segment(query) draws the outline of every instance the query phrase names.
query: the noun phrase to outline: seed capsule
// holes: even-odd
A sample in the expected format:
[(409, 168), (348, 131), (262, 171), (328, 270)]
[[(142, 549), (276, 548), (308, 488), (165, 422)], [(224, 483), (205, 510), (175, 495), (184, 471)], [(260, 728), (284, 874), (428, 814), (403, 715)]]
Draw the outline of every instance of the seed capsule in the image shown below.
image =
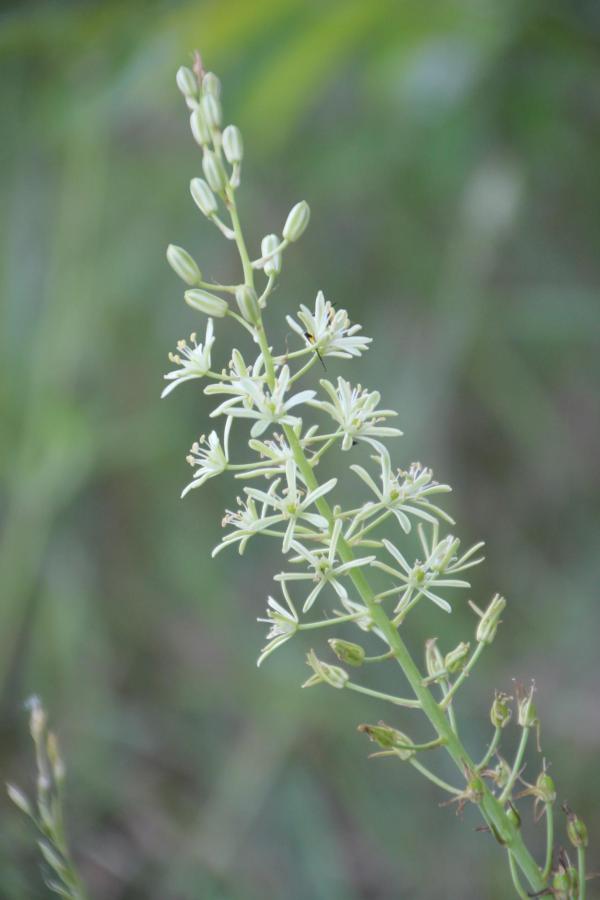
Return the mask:
[(342, 662), (355, 667), (361, 666), (365, 658), (365, 652), (362, 646), (355, 643), (339, 639), (330, 639), (328, 642), (332, 650), (339, 660)]
[(466, 642), (461, 642), (453, 650), (446, 654), (444, 661), (444, 668), (450, 673), (456, 672), (463, 668), (470, 651), (470, 644)]
[(210, 316), (215, 317), (224, 317), (229, 309), (228, 305), (226, 301), (219, 297), (201, 289), (192, 289), (185, 292), (184, 297), (187, 304), (193, 308)]
[(502, 729), (508, 725), (512, 716), (512, 710), (508, 702), (511, 698), (507, 695), (503, 693), (496, 693), (496, 695), (490, 711), (490, 718), (493, 726)]
[(243, 142), (240, 130), (234, 125), (228, 125), (224, 130), (222, 136), (222, 144), (224, 153), (227, 160), (230, 164), (239, 163), (243, 160)]
[(203, 179), (196, 177), (190, 183), (190, 189), (192, 197), (194, 201), (202, 213), (209, 218), (217, 212), (218, 208), (217, 200), (209, 186)]
[(283, 236), (286, 241), (293, 242), (299, 239), (305, 230), (309, 222), (310, 216), (310, 209), (308, 205), (305, 201), (301, 201), (294, 206), (288, 215), (283, 231)]
[(198, 284), (202, 280), (201, 272), (195, 261), (186, 250), (176, 245), (170, 244), (167, 249), (166, 255), (169, 263), (177, 275), (186, 283), (191, 286)]

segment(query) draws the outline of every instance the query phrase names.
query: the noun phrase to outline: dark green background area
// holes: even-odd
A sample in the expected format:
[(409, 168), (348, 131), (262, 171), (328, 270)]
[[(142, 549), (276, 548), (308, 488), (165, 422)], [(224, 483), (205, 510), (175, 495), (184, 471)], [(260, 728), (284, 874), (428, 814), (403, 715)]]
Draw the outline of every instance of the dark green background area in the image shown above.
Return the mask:
[[(264, 232), (280, 230), (290, 205), (304, 197), (313, 208), (310, 229), (284, 259), (284, 273), (269, 314), (275, 335), (286, 336), (285, 316), (322, 289), (375, 339), (369, 354), (358, 362), (332, 361), (328, 371), (379, 389), (407, 435), (394, 446), (398, 466), (419, 459), (455, 487), (449, 505), (464, 541), (486, 540), (487, 564), (473, 576), (472, 598), (483, 605), (496, 589), (510, 599), (503, 626), (459, 704), (466, 741), (477, 756), (489, 737), (488, 710), (494, 688), (512, 689), (512, 679), (537, 679), (543, 750), (560, 793), (588, 822), (592, 835), (590, 870), (599, 869), (599, 813), (599, 460), (600, 12), (596, 3), (524, 2), (201, 0), (190, 2), (17, 3), (0, 17), (1, 210), (0, 439), (1, 492), (0, 599), (1, 776), (31, 790), (33, 765), (23, 701), (32, 691), (41, 694), (60, 733), (69, 769), (69, 821), (75, 855), (97, 900), (372, 900), (454, 898), (497, 900), (510, 896), (503, 853), (489, 836), (474, 833), (475, 811), (458, 818), (436, 790), (399, 762), (367, 760), (368, 746), (354, 727), (390, 711), (324, 687), (303, 692), (305, 642), (293, 643), (255, 669), (265, 629), (256, 623), (281, 563), (274, 544), (255, 541), (241, 560), (234, 552), (209, 559), (240, 484), (223, 477), (179, 501), (190, 474), (184, 454), (208, 424), (209, 406), (197, 383), (179, 388), (168, 401), (159, 401), (168, 350), (203, 322), (182, 302), (182, 287), (163, 258), (169, 241), (192, 250), (209, 279), (237, 280), (236, 255), (194, 208), (187, 186), (201, 165), (173, 75), (196, 45), (223, 80), (226, 119), (241, 126), (247, 149), (240, 209), (255, 248)], [(9, 900), (46, 897), (30, 830), (8, 801), (1, 799), (0, 896)], [(447, 650), (474, 628), (464, 595), (451, 616), (424, 607), (409, 622), (406, 635), (417, 656), (432, 633)], [(225, 365), (235, 330), (219, 323), (216, 362)], [(391, 666), (379, 674), (380, 689), (403, 692), (401, 675)], [(408, 712), (393, 723), (424, 740), (429, 735)], [(535, 778), (540, 762), (531, 757), (524, 777)]]

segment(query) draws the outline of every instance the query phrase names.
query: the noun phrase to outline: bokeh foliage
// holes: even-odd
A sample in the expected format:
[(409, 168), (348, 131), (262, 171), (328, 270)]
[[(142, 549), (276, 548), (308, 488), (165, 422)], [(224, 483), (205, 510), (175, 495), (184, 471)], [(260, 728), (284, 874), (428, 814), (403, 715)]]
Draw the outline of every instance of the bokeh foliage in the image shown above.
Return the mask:
[[(183, 389), (167, 404), (158, 400), (168, 348), (197, 325), (163, 256), (170, 240), (194, 251), (209, 276), (233, 281), (235, 260), (193, 207), (187, 184), (200, 168), (173, 73), (196, 45), (224, 81), (226, 116), (244, 131), (247, 155), (241, 211), (257, 237), (280, 226), (292, 202), (305, 197), (313, 209), (311, 228), (287, 258), (278, 300), (281, 317), (322, 289), (377, 339), (368, 357), (343, 373), (383, 391), (384, 401), (400, 410), (399, 465), (419, 457), (456, 488), (451, 506), (466, 540), (486, 539), (488, 563), (475, 579), (473, 597), (484, 601), (497, 588), (511, 601), (498, 641), (469, 692), (471, 741), (483, 743), (493, 686), (510, 689), (512, 677), (537, 678), (545, 750), (561, 793), (600, 835), (598, 612), (599, 475), (598, 370), (600, 15), (596, 3), (528, 2), (239, 0), (90, 2), (18, 3), (0, 18), (2, 161), (0, 384), (1, 431), (0, 656), (3, 776), (25, 785), (31, 769), (23, 698), (38, 691), (48, 704), (68, 755), (73, 846), (96, 898), (255, 900), (263, 896), (318, 900), (506, 896), (504, 861), (467, 812), (462, 823), (410, 772), (387, 761), (370, 763), (353, 723), (376, 716), (371, 705), (321, 689), (302, 693), (302, 646), (283, 651), (257, 673), (253, 664), (265, 633), (255, 622), (280, 561), (258, 544), (245, 556), (208, 557), (236, 485), (219, 479), (180, 503), (177, 494), (190, 476), (183, 456), (206, 425), (207, 405), (199, 390)], [(5, 801), (0, 894), (8, 900), (45, 896), (27, 830)], [(472, 617), (463, 601), (451, 619), (425, 610), (414, 645), (433, 632), (450, 648)]]

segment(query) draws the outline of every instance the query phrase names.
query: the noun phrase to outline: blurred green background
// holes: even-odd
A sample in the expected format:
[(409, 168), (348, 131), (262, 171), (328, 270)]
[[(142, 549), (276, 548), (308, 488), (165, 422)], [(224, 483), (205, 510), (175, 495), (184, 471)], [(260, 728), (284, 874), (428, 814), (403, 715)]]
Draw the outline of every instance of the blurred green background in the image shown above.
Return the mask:
[[(198, 324), (163, 256), (169, 241), (189, 248), (212, 279), (237, 280), (235, 254), (195, 210), (187, 186), (201, 165), (173, 75), (197, 45), (224, 82), (225, 118), (241, 126), (247, 148), (240, 210), (256, 245), (265, 232), (280, 229), (291, 204), (305, 197), (314, 212), (309, 231), (287, 256), (271, 321), (312, 300), (320, 287), (376, 340), (366, 359), (328, 368), (383, 392), (406, 435), (395, 447), (398, 465), (419, 459), (456, 488), (449, 504), (465, 540), (486, 539), (488, 562), (473, 578), (473, 597), (482, 603), (497, 589), (511, 601), (498, 639), (465, 693), (463, 728), (475, 754), (489, 737), (487, 710), (495, 687), (511, 689), (511, 678), (537, 679), (543, 749), (561, 793), (600, 836), (598, 609), (599, 457), (600, 9), (594, 2), (536, 2), (231, 0), (139, 3), (105, 2), (19, 2), (1, 14), (1, 416), (0, 670), (2, 697), (1, 776), (31, 789), (33, 765), (23, 701), (33, 690), (43, 696), (61, 737), (69, 768), (69, 820), (75, 853), (95, 898), (159, 900), (391, 900), (395, 898), (505, 898), (509, 895), (503, 854), (490, 838), (474, 832), (476, 814), (438, 807), (440, 794), (399, 763), (366, 760), (368, 748), (354, 726), (390, 712), (325, 688), (300, 692), (305, 647), (300, 640), (255, 669), (265, 630), (256, 621), (281, 561), (269, 541), (210, 561), (223, 513), (240, 485), (217, 478), (182, 502), (178, 494), (190, 475), (184, 454), (207, 425), (208, 406), (200, 390), (188, 385), (163, 404), (159, 399), (167, 351)], [(46, 897), (29, 828), (7, 801), (2, 801), (0, 896), (12, 900)], [(424, 609), (409, 628), (416, 654), (425, 636), (436, 633), (447, 650), (473, 626), (462, 596), (452, 617)], [(382, 674), (382, 689), (403, 690), (393, 668)], [(222, 328), (222, 363), (235, 332)]]

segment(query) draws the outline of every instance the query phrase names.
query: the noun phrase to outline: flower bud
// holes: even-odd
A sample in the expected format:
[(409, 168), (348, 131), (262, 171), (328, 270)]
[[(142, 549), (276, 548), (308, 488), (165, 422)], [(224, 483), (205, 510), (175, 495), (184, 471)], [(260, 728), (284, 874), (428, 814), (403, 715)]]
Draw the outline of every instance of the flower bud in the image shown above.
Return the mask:
[(176, 74), (176, 82), (180, 91), (186, 99), (191, 98), (196, 98), (198, 94), (198, 84), (192, 71), (187, 67), (181, 65)]
[[(264, 273), (270, 278), (279, 275), (281, 271), (282, 260), (281, 251), (268, 258), (264, 265)], [(263, 257), (273, 253), (274, 250), (278, 247), (281, 242), (279, 237), (275, 234), (269, 234), (262, 239), (261, 246), (261, 253)]]
[(207, 182), (203, 179), (196, 177), (191, 180), (190, 185), (190, 189), (193, 200), (204, 215), (209, 218), (217, 212), (218, 208), (217, 201)]
[(222, 136), (222, 145), (225, 156), (227, 160), (230, 164), (239, 163), (243, 160), (243, 145), (242, 136), (239, 128), (233, 125), (228, 125), (224, 130)]
[(176, 245), (170, 244), (167, 249), (166, 256), (170, 265), (177, 275), (186, 283), (191, 286), (198, 284), (201, 280), (201, 272), (195, 261), (186, 250)]
[(221, 84), (219, 79), (213, 72), (208, 72), (203, 76), (202, 83), (202, 89), (204, 94), (210, 94), (219, 99), (221, 92)]
[(313, 650), (310, 650), (306, 657), (307, 665), (312, 668), (314, 673), (301, 687), (310, 687), (320, 683), (326, 683), (335, 688), (340, 689), (344, 688), (348, 680), (349, 676), (342, 668), (330, 665), (323, 662), (317, 658)]
[(476, 638), (478, 642), (486, 643), (490, 643), (494, 640), (497, 628), (499, 624), (501, 615), (506, 605), (506, 599), (496, 593), (492, 599), (488, 607), (481, 617), (476, 632)]
[(204, 290), (198, 289), (192, 289), (185, 292), (184, 297), (187, 304), (193, 308), (212, 317), (224, 317), (227, 313), (229, 307), (225, 300)]
[(256, 292), (253, 288), (246, 285), (242, 285), (237, 288), (235, 293), (237, 304), (244, 319), (252, 324), (256, 324), (259, 320), (260, 314)]
[(216, 96), (212, 94), (204, 94), (200, 102), (200, 107), (207, 124), (211, 128), (216, 129), (220, 126), (222, 119), (222, 112), (220, 102)]
[(586, 848), (588, 845), (588, 831), (586, 825), (577, 815), (564, 806), (567, 813), (567, 835), (572, 845), (576, 848)]
[(283, 238), (289, 242), (293, 242), (299, 239), (305, 230), (309, 222), (310, 216), (310, 209), (308, 205), (305, 201), (301, 201), (294, 206), (289, 213), (283, 229)]
[(437, 638), (431, 638), (426, 641), (425, 646), (425, 658), (426, 668), (430, 679), (435, 679), (444, 675), (445, 673), (444, 659), (437, 645)]
[(226, 188), (226, 176), (222, 164), (212, 151), (205, 151), (203, 158), (203, 170), (208, 184), (212, 190), (218, 193), (224, 193)]
[(365, 651), (361, 646), (355, 643), (339, 639), (329, 639), (328, 643), (336, 656), (342, 662), (355, 667), (361, 666), (365, 658)]
[(505, 694), (497, 692), (491, 708), (490, 715), (491, 722), (494, 727), (502, 729), (508, 725), (512, 716), (512, 711), (509, 702), (512, 698)]
[(378, 744), (382, 749), (390, 751), (395, 751), (399, 758), (404, 761), (409, 759), (415, 755), (416, 750), (412, 749), (412, 743), (408, 737), (398, 730), (387, 725), (383, 721), (376, 725), (362, 724), (358, 726), (358, 731), (367, 735), (370, 740)]
[(461, 642), (454, 649), (447, 653), (444, 659), (444, 667), (448, 673), (454, 673), (464, 668), (465, 663), (470, 651), (470, 644), (467, 642)]
[(198, 107), (192, 111), (190, 118), (190, 127), (194, 138), (199, 145), (203, 147), (210, 145), (211, 137), (210, 130), (201, 109)]

